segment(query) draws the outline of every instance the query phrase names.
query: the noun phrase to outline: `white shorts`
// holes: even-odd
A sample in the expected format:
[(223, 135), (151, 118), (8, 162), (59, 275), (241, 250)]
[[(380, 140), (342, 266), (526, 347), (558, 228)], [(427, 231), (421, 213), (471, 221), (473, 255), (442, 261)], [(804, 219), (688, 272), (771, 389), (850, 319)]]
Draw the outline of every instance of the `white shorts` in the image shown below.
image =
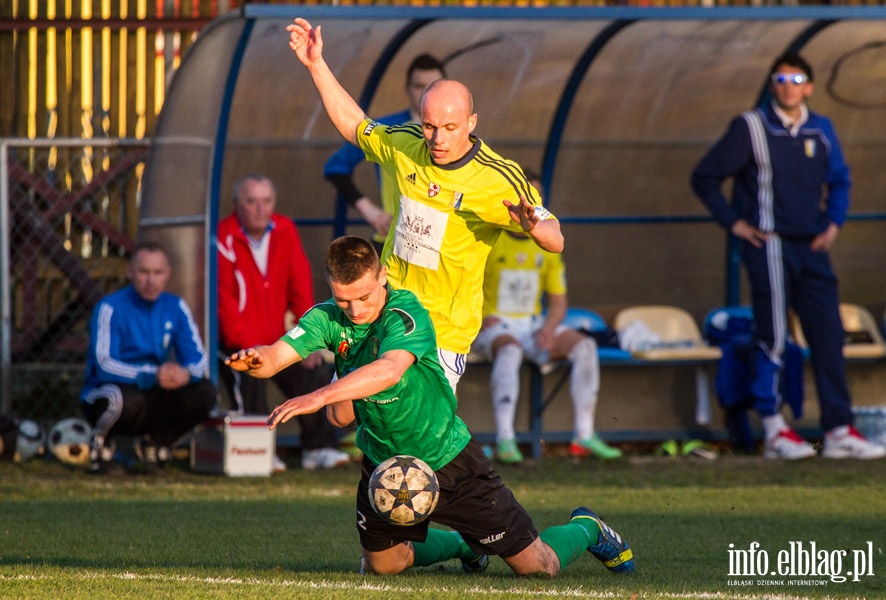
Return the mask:
[(438, 359), (454, 393), (455, 393), (458, 382), (465, 371), (466, 363), (466, 355), (438, 348)]
[[(509, 335), (516, 339), (523, 350), (525, 358), (540, 366), (549, 362), (549, 353), (538, 348), (535, 341), (535, 333), (544, 325), (544, 317), (539, 315), (515, 318), (500, 316), (500, 322), (490, 327), (481, 329), (472, 346), (472, 351), (481, 355), (490, 362), (493, 360), (492, 343), (500, 336)], [(559, 335), (563, 331), (569, 328), (565, 324), (560, 324), (555, 331), (555, 335)]]

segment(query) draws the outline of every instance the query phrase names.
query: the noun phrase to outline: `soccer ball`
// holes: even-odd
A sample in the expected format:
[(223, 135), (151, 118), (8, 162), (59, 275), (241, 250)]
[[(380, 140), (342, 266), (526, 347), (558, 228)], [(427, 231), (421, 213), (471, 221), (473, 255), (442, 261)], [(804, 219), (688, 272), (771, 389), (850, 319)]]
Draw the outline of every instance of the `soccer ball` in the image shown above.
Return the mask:
[(64, 463), (75, 466), (87, 466), (89, 462), (89, 446), (91, 435), (91, 427), (86, 421), (76, 418), (67, 418), (55, 424), (48, 435), (48, 443), (50, 451), (55, 458)]
[(17, 426), (17, 433), (15, 453), (13, 459), (17, 462), (22, 462), (30, 459), (36, 456), (43, 454), (44, 450), (45, 434), (42, 428), (35, 421), (29, 420), (21, 420)]
[(439, 496), (439, 485), (434, 471), (423, 461), (415, 457), (403, 455), (397, 455), (382, 462), (374, 471), (369, 482), (368, 490), (370, 502), (377, 513), (383, 518), (394, 525), (405, 526), (415, 525), (427, 519), (436, 506)]

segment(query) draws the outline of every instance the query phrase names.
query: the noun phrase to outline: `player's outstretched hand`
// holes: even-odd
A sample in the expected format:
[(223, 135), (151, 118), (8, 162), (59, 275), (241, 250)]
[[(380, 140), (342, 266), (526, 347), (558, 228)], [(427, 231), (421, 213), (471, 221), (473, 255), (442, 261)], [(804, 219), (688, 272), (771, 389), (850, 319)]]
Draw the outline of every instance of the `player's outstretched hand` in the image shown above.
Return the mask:
[(243, 372), (260, 368), (265, 363), (260, 353), (253, 348), (238, 350), (225, 359), (225, 365), (229, 366), (234, 370)]
[(528, 232), (532, 231), (538, 223), (540, 219), (535, 206), (529, 203), (525, 198), (521, 196), (520, 203), (516, 205), (506, 199), (503, 202), (504, 206), (508, 209), (510, 216), (515, 222), (520, 224), (523, 231)]
[(285, 28), (289, 33), (289, 46), (303, 64), (307, 66), (322, 56), (322, 52), (323, 44), (320, 26), (313, 28), (309, 22), (303, 18), (297, 18)]
[(316, 391), (305, 395), (294, 397), (279, 405), (272, 411), (267, 420), (269, 429), (273, 430), (278, 424), (286, 422), (295, 416), (305, 414), (313, 413), (323, 408), (324, 404), (319, 394)]

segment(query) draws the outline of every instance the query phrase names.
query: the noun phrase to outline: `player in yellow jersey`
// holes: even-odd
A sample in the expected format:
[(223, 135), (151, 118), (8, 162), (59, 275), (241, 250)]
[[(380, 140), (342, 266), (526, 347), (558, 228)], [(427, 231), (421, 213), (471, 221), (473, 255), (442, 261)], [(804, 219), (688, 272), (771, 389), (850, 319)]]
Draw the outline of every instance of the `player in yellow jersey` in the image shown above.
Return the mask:
[[(484, 275), (483, 326), (474, 343), (474, 349), (492, 362), (490, 385), (496, 425), (496, 458), (502, 463), (518, 463), (524, 460), (515, 440), (514, 422), (519, 391), (519, 373), (524, 357), (541, 366), (551, 361), (567, 359), (571, 362), (570, 389), (574, 411), (574, 427), (570, 453), (574, 456), (596, 456), (602, 459), (620, 458), (621, 451), (608, 445), (594, 433), (594, 417), (600, 380), (597, 347), (593, 339), (562, 324), (568, 308), (565, 269), (561, 255), (548, 252), (536, 246), (521, 233), (508, 232), (499, 238), (488, 257)], [(536, 189), (541, 190), (541, 184), (537, 176), (530, 174), (528, 179)], [(546, 298), (546, 313), (542, 308), (542, 295)]]
[(372, 121), (339, 83), (322, 57), (323, 43), (320, 27), (314, 28), (306, 19), (298, 18), (288, 27), (290, 48), (309, 71), (330, 119), (345, 140), (358, 146), (398, 185), (388, 192), (397, 195), (395, 225), (389, 231), (382, 257), (388, 271), (388, 280), (393, 286), (412, 290), (428, 310), (435, 325), (440, 358), (453, 390), (464, 371), (465, 357), (481, 325), (483, 269), (489, 252), (502, 230), (523, 231), (541, 247), (552, 252), (561, 252), (564, 244), (558, 220), (543, 207), (538, 193), (530, 186), (519, 165), (496, 154), (472, 134), (477, 123), (469, 90), (459, 82), (442, 79), (430, 84), (421, 98), (421, 124), (385, 126)]

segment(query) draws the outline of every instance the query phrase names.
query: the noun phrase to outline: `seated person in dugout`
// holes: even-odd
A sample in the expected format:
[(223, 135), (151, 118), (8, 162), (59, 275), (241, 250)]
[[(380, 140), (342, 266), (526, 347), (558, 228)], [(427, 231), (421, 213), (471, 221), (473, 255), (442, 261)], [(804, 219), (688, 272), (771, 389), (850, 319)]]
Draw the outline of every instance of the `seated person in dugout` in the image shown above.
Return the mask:
[[(524, 356), (540, 366), (551, 361), (567, 359), (571, 363), (570, 390), (574, 412), (573, 438), (569, 450), (573, 456), (595, 456), (601, 459), (619, 458), (621, 451), (606, 444), (593, 430), (600, 380), (599, 362), (596, 342), (591, 338), (562, 324), (568, 305), (565, 271), (562, 255), (545, 251), (521, 233), (505, 231), (493, 247), (486, 262), (483, 290), (483, 325), (473, 345), (474, 350), (492, 362), (490, 385), (496, 425), (496, 459), (503, 463), (520, 463), (524, 458), (517, 444), (514, 428), (516, 406), (519, 395), (520, 371)], [(537, 175), (528, 171), (526, 175), (532, 185), (542, 194), (541, 182)], [(542, 311), (542, 295), (546, 295), (546, 313)]]
[(124, 468), (114, 461), (113, 436), (140, 436), (134, 447), (148, 474), (160, 472), (173, 444), (208, 416), (217, 399), (216, 387), (207, 378), (208, 359), (198, 327), (186, 302), (181, 298), (165, 291), (171, 272), (169, 256), (163, 246), (150, 242), (142, 242), (133, 250), (127, 270), (131, 284), (103, 298), (94, 309), (90, 325), (90, 338), (85, 379), (80, 398), (82, 413), (93, 429), (90, 445), (90, 469), (96, 473), (112, 473)]

